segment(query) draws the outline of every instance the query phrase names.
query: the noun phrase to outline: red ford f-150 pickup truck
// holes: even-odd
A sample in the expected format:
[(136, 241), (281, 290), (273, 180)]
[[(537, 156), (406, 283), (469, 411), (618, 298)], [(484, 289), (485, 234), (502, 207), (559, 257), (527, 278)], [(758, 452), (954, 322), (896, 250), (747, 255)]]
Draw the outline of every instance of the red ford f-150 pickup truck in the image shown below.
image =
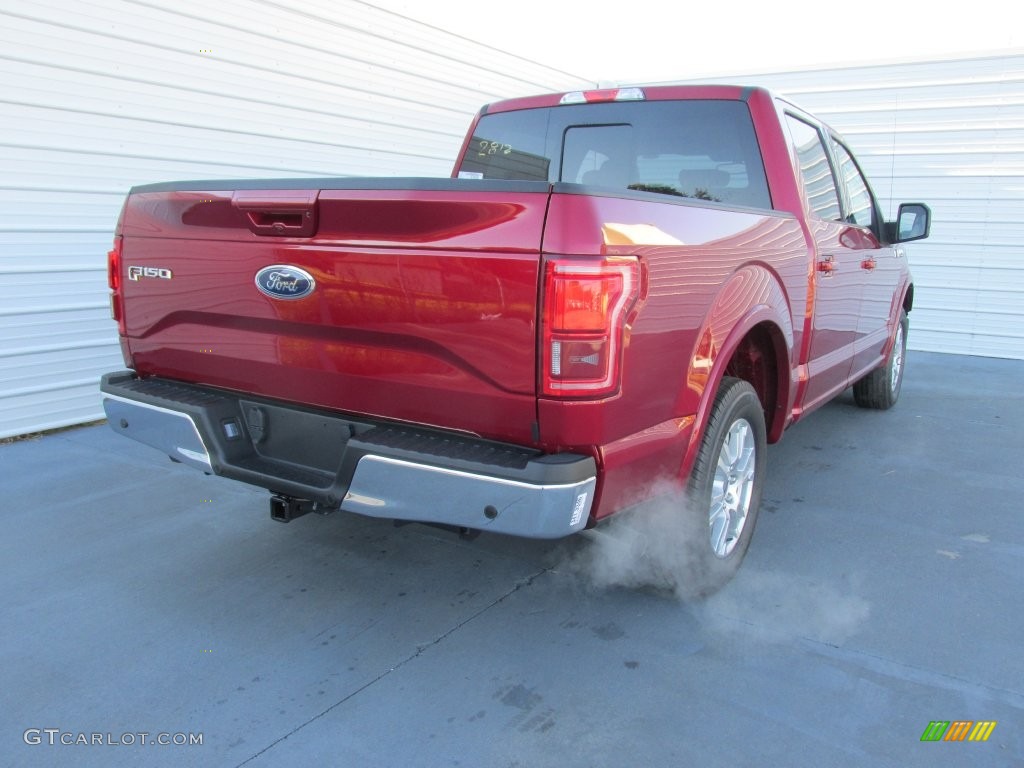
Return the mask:
[(859, 405), (887, 409), (899, 397), (913, 288), (901, 242), (927, 237), (931, 212), (922, 203), (903, 204), (895, 222), (886, 222), (850, 148), (834, 130), (764, 89), (702, 86), (611, 89), (531, 97), (490, 104), (473, 121), (451, 179), (312, 179), (178, 182), (135, 187), (123, 207), (109, 261), (112, 305), (128, 370), (103, 376), (103, 403), (112, 428), (195, 468), (270, 489), (272, 516), (285, 522), (309, 511), (337, 510), (532, 537), (564, 537), (671, 487), (680, 490), (679, 514), (693, 521), (698, 553), (714, 587), (729, 579), (745, 553), (755, 524), (766, 467), (766, 445), (811, 410), (852, 385)]

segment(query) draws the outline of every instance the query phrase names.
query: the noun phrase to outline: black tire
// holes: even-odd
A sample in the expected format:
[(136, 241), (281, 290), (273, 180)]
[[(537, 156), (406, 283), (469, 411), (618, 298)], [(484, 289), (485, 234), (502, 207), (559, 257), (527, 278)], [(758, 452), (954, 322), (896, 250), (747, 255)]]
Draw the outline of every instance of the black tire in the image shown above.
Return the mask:
[(905, 367), (906, 355), (906, 343), (909, 326), (907, 312), (901, 311), (900, 321), (896, 326), (894, 342), (886, 361), (879, 367), (854, 384), (853, 391), (856, 404), (861, 407), (882, 410), (890, 409), (899, 399)]
[[(723, 587), (736, 573), (749, 546), (758, 515), (766, 470), (767, 441), (763, 406), (749, 382), (727, 376), (720, 384), (694, 467), (689, 480), (685, 511), (688, 522), (691, 569), (689, 583), (676, 585), (678, 592), (690, 597), (704, 597)], [(746, 509), (741, 520), (737, 519), (737, 513)], [(725, 450), (727, 439), (732, 447)], [(732, 463), (732, 453), (738, 454)]]

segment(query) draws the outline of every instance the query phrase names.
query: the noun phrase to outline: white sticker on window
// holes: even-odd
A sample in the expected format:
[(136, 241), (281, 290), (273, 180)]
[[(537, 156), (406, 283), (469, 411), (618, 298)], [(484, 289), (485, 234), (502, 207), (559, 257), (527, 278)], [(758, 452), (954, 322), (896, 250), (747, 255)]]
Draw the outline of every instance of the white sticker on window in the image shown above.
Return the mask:
[(483, 172), (463, 171), (459, 171), (458, 176), (459, 179), (470, 179), (479, 180), (484, 178)]

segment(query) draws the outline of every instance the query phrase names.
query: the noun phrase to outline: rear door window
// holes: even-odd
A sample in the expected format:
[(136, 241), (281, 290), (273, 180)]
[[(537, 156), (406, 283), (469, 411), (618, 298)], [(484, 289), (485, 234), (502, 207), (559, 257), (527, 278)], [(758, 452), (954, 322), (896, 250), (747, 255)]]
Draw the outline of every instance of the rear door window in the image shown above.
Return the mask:
[(841, 221), (842, 216), (839, 198), (831, 164), (820, 133), (814, 126), (797, 117), (787, 114), (787, 118), (794, 150), (811, 212), (820, 218), (829, 221)]

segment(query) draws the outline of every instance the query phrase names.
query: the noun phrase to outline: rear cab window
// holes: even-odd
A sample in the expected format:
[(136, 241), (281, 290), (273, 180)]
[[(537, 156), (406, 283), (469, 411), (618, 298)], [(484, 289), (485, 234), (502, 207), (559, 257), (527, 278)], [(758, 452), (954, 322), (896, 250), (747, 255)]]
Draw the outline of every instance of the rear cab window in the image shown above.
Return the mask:
[(613, 190), (653, 193), (738, 206), (771, 209), (771, 199), (749, 109), (744, 102), (717, 100), (683, 100), (586, 104), (524, 110), (483, 115), (458, 169), (459, 178), (512, 179), (573, 183)]

